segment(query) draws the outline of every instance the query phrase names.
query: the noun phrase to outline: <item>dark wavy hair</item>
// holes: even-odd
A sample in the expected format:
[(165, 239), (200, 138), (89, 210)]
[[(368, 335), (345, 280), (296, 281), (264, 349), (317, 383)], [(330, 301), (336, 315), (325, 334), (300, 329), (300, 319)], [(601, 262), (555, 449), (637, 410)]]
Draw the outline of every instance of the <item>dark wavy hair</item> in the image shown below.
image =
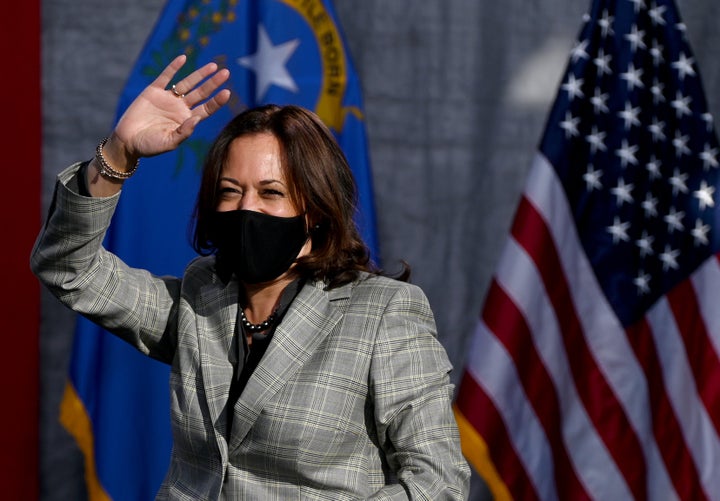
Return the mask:
[[(309, 254), (298, 259), (295, 269), (301, 276), (324, 281), (329, 289), (355, 280), (360, 272), (382, 273), (370, 259), (369, 250), (361, 238), (353, 218), (357, 208), (357, 194), (355, 182), (346, 158), (331, 132), (316, 114), (306, 109), (292, 105), (267, 105), (247, 110), (238, 115), (227, 124), (213, 143), (204, 163), (200, 188), (194, 214), (193, 248), (201, 255), (208, 255), (218, 251), (210, 237), (209, 226), (210, 216), (217, 208), (219, 179), (232, 141), (238, 137), (261, 133), (271, 133), (281, 145), (281, 165), (290, 188), (290, 198), (295, 207), (306, 214), (312, 245)], [(404, 264), (404, 269), (396, 278), (407, 281), (410, 269)]]

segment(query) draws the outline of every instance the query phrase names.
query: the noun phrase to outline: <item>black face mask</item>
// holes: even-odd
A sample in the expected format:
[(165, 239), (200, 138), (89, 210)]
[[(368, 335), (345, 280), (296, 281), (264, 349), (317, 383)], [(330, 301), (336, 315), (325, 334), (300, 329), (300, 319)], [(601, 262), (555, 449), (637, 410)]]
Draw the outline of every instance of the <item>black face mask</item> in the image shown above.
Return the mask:
[(303, 215), (288, 218), (274, 216), (250, 210), (236, 210), (232, 211), (213, 213), (210, 220), (210, 239), (218, 250), (218, 265), (235, 273), (239, 279), (247, 283), (260, 283), (275, 279), (288, 270), (298, 255), (308, 237), (306, 230), (305, 219)]

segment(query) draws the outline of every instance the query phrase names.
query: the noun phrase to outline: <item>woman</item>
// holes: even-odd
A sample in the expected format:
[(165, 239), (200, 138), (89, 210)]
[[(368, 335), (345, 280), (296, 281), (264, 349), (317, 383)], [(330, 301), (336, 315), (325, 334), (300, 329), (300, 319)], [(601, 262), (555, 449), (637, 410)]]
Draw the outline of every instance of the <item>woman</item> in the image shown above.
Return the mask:
[(181, 55), (130, 105), (108, 140), (102, 140), (92, 161), (76, 164), (60, 174), (53, 205), (30, 258), (34, 273), (64, 303), (125, 340), (147, 355), (171, 365), (171, 413), (174, 444), (169, 469), (157, 499), (465, 499), (470, 471), (460, 452), (457, 430), (451, 410), (450, 362), (435, 336), (435, 324), (427, 300), (417, 287), (382, 276), (369, 264), (368, 253), (352, 221), (354, 210), (354, 183), (345, 158), (329, 132), (316, 116), (302, 108), (269, 106), (245, 112), (231, 121), (214, 142), (205, 162), (196, 211), (194, 246), (201, 256), (189, 263), (182, 278), (160, 277), (129, 267), (101, 246), (123, 183), (137, 168), (139, 158), (172, 150), (191, 134), (196, 125), (228, 102), (229, 90), (219, 90), (230, 74), (210, 63), (165, 90), (186, 59)]

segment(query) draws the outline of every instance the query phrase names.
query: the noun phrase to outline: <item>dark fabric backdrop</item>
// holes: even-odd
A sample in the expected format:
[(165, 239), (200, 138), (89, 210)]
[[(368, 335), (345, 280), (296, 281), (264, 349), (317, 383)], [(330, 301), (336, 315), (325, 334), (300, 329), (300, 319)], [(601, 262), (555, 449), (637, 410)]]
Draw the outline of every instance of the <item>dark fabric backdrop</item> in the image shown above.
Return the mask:
[[(363, 84), (383, 263), (390, 272), (402, 258), (413, 267), (413, 282), (424, 288), (434, 310), (441, 339), (455, 365), (455, 382), (461, 373), (465, 349), (472, 332), (550, 106), (589, 0), (334, 0)], [(43, 0), (43, 105), (44, 205), (46, 209), (56, 174), (71, 162), (91, 157), (96, 144), (110, 129), (120, 90), (165, 0), (128, 0), (105, 2), (98, 0)], [(58, 422), (58, 408), (70, 354), (74, 316), (43, 292), (41, 340), (41, 500), (84, 500), (82, 464), (78, 450)], [(712, 112), (718, 117), (720, 82), (720, 3), (715, 0), (679, 0), (679, 6), (700, 66)], [(474, 480), (472, 499), (488, 498), (481, 481)]]

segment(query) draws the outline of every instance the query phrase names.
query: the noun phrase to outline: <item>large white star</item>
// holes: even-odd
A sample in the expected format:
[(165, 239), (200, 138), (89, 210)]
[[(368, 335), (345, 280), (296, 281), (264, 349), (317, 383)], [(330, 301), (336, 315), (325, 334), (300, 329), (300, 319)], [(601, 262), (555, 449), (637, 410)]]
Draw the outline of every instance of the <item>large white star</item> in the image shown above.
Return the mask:
[(275, 85), (292, 92), (299, 92), (297, 85), (285, 66), (287, 62), (299, 45), (300, 41), (296, 39), (274, 46), (264, 26), (260, 25), (258, 31), (257, 52), (252, 55), (242, 57), (237, 60), (240, 65), (252, 70), (256, 73), (256, 102), (261, 102), (270, 86)]

